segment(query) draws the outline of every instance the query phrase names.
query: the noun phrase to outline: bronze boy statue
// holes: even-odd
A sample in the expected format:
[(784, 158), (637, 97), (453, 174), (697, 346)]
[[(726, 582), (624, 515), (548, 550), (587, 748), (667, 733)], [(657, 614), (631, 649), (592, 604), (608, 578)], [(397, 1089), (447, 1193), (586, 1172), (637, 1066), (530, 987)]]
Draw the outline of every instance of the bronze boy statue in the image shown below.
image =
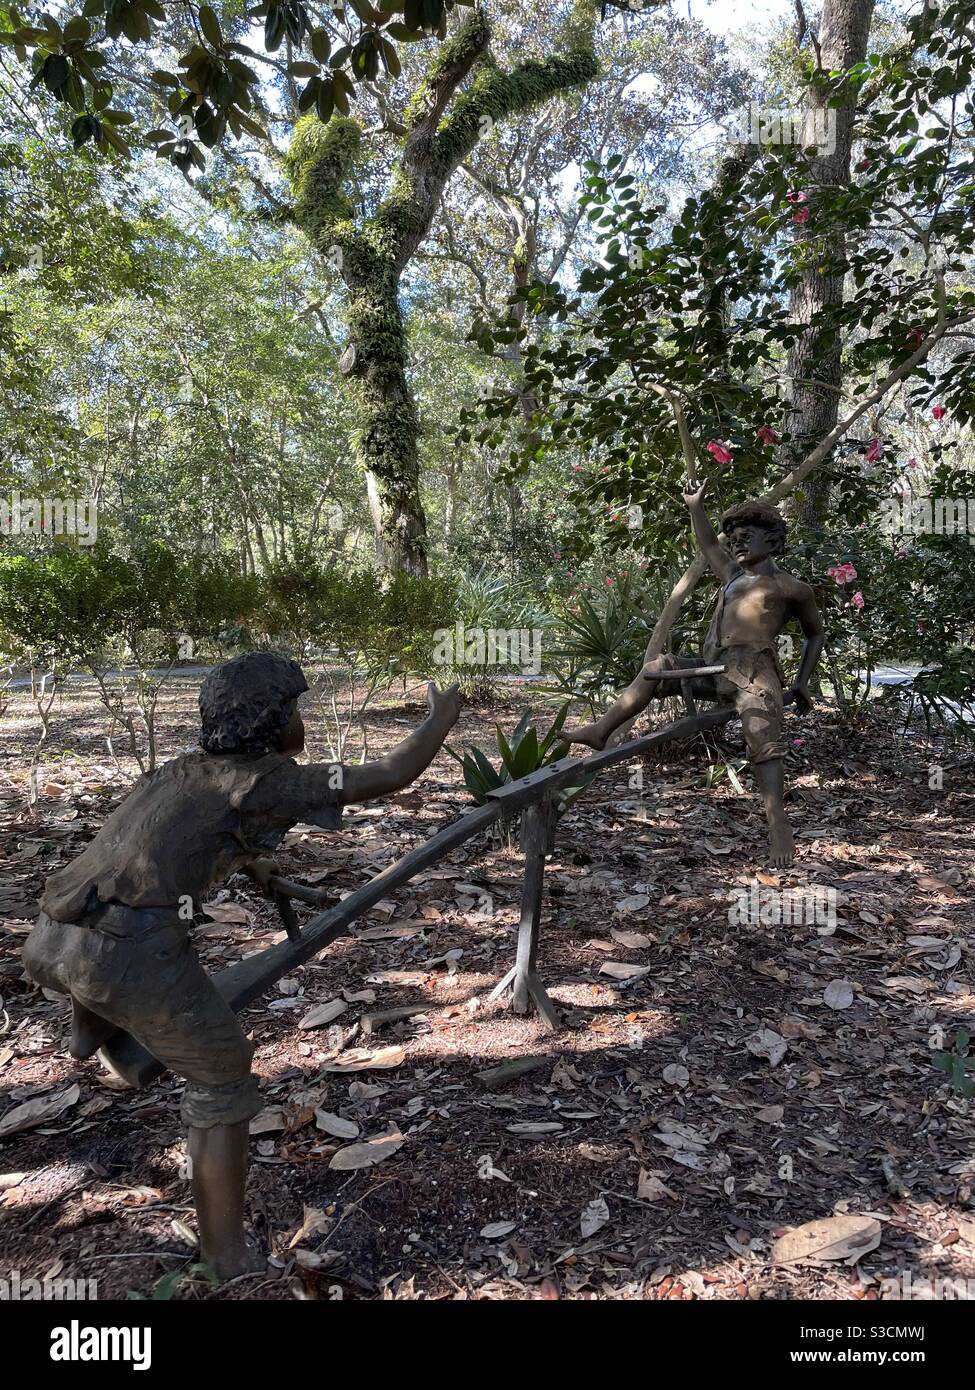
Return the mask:
[(651, 700), (671, 693), (670, 684), (652, 679), (662, 670), (691, 669), (703, 665), (725, 665), (725, 674), (695, 679), (692, 689), (695, 697), (735, 704), (762, 794), (769, 829), (770, 861), (776, 867), (787, 867), (794, 859), (794, 838), (784, 811), (783, 678), (775, 641), (790, 621), (798, 620), (804, 636), (800, 667), (788, 694), (802, 713), (811, 707), (808, 683), (821, 655), (824, 631), (811, 587), (777, 568), (773, 558), (784, 551), (786, 524), (774, 506), (760, 501), (749, 501), (727, 511), (720, 520), (728, 548), (719, 541), (703, 507), (704, 486), (685, 494), (699, 548), (723, 586), (704, 646), (703, 658), (664, 656), (648, 659), (636, 679), (596, 723), (562, 731), (564, 739), (602, 750), (612, 733), (647, 707)]
[(385, 758), (360, 766), (298, 765), (293, 758), (304, 748), (304, 728), (296, 700), (309, 688), (297, 663), (269, 653), (249, 653), (214, 669), (200, 691), (202, 752), (183, 754), (143, 777), (80, 856), (47, 882), (37, 923), (24, 948), (25, 969), (38, 984), (71, 995), (73, 1009), (72, 1056), (89, 1058), (117, 1028), (129, 1032), (165, 1066), (187, 1079), (180, 1110), (189, 1128), (188, 1145), (203, 1257), (223, 1279), (261, 1267), (245, 1242), (243, 1222), (249, 1121), (262, 1107), (252, 1070), (253, 1045), (199, 963), (186, 927), (211, 885), (244, 868), (265, 887), (274, 866), (263, 858), (299, 820), (337, 829), (342, 805), (386, 795), (411, 783), (431, 762), (460, 713), (457, 689), (428, 688), (430, 715)]

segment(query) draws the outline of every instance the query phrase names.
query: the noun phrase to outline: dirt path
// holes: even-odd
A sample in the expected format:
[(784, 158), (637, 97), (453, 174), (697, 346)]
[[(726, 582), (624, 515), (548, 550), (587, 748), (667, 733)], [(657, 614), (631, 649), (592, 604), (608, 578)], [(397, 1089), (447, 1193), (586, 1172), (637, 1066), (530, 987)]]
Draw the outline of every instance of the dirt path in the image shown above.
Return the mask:
[[(245, 1012), (268, 1108), (255, 1124), (249, 1217), (271, 1261), (267, 1274), (216, 1291), (191, 1270), (193, 1213), (184, 1176), (177, 1082), (169, 1076), (143, 1094), (115, 1089), (96, 1062), (75, 1064), (65, 1054), (66, 1008), (18, 979), (18, 956), (43, 878), (82, 847), (129, 784), (105, 756), (101, 718), (87, 690), (72, 688), (55, 714), (36, 816), (24, 812), (24, 770), (34, 733), (28, 705), (16, 702), (0, 724), (3, 881), (0, 892), (0, 1136), (13, 1111), (31, 1101), (44, 1108), (35, 1127), (0, 1138), (0, 1273), (95, 1280), (100, 1298), (147, 1292), (170, 1274), (175, 1298), (880, 1298), (892, 1278), (975, 1278), (974, 1114), (932, 1062), (962, 1024), (974, 1031), (972, 904), (975, 889), (973, 768), (945, 766), (943, 789), (929, 789), (930, 750), (899, 747), (881, 727), (844, 735), (820, 709), (789, 758), (800, 850), (797, 873), (778, 879), (760, 869), (764, 827), (756, 798), (701, 785), (708, 758), (702, 743), (664, 767), (619, 768), (599, 779), (561, 825), (549, 872), (540, 970), (567, 1024), (554, 1036), (486, 996), (512, 962), (521, 858), (507, 843), (476, 841), (375, 909), (350, 937), (282, 983), (275, 996)], [(469, 805), (454, 763), (444, 754), (405, 794), (350, 815), (341, 833), (293, 830), (279, 858), (288, 875), (346, 892)], [(279, 938), (274, 913), (237, 879), (215, 896), (217, 917), (196, 927), (195, 942), (212, 970)], [(829, 1238), (861, 1240), (869, 1247), (857, 1265), (774, 1263), (781, 1233), (827, 1217)], [(195, 690), (185, 685), (163, 699), (164, 755), (193, 743)], [(489, 744), (494, 721), (513, 726), (523, 705), (466, 711), (453, 741)], [(424, 712), (392, 702), (372, 718), (371, 753), (396, 741)], [(343, 1045), (363, 1014), (403, 1004), (425, 1012)], [(329, 1166), (353, 1142), (393, 1135), (366, 1169)], [(538, 1067), (505, 1084), (488, 1085), (480, 1074), (518, 1056), (541, 1058)], [(321, 1029), (297, 1026), (315, 1006), (338, 998), (346, 1010)], [(790, 886), (799, 922), (773, 920)]]

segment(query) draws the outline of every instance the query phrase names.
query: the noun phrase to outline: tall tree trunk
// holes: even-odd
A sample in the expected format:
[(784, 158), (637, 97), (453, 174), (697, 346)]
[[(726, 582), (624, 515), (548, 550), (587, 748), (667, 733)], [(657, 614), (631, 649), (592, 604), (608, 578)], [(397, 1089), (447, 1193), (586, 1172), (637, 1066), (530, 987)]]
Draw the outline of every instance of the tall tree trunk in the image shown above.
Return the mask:
[(426, 576), (427, 526), (421, 499), (418, 445), (419, 417), (407, 377), (408, 361), (405, 327), (400, 303), (398, 277), (393, 266), (379, 258), (357, 257), (346, 278), (350, 290), (349, 333), (353, 349), (347, 360), (347, 374), (357, 413), (354, 448), (366, 475), (368, 501), (373, 522), (378, 563), (389, 571)]
[[(448, 179), (494, 122), (529, 109), (556, 94), (592, 80), (598, 73), (593, 44), (593, 27), (598, 10), (595, 0), (576, 0), (565, 21), (565, 51), (540, 62), (528, 61), (504, 73), (487, 54), (491, 28), (482, 12), (473, 13), (440, 48), (407, 111), (403, 145), (387, 195), (372, 214), (363, 215), (357, 193), (350, 197), (363, 131), (354, 119), (335, 116), (324, 126), (313, 114), (297, 123), (286, 162), (295, 195), (294, 217), (325, 259), (340, 273), (349, 292), (349, 345), (341, 361), (357, 407), (355, 448), (365, 470), (380, 563), (389, 569), (426, 574), (426, 526), (420, 490), (417, 408), (408, 383), (406, 337), (399, 295), (400, 276), (428, 232)], [(458, 90), (469, 74), (472, 80), (466, 90)]]
[[(814, 442), (828, 435), (838, 422), (841, 386), (841, 334), (808, 327), (791, 350), (788, 365), (791, 387), (790, 431), (795, 439), (782, 461), (791, 468), (808, 453)], [(810, 160), (810, 184), (814, 200), (816, 189), (849, 187), (855, 105), (852, 100), (839, 107), (827, 106), (828, 94), (814, 78), (807, 91), (804, 110), (804, 145), (808, 148), (827, 132), (826, 148)], [(841, 233), (831, 233), (813, 216), (797, 233), (808, 249), (809, 264), (792, 293), (791, 311), (794, 322), (810, 325), (821, 311), (843, 303), (845, 239)], [(819, 34), (818, 74), (848, 69), (865, 59), (875, 0), (825, 0)], [(800, 524), (816, 529), (822, 522), (828, 504), (829, 484), (820, 474), (805, 480), (795, 500), (794, 513)]]

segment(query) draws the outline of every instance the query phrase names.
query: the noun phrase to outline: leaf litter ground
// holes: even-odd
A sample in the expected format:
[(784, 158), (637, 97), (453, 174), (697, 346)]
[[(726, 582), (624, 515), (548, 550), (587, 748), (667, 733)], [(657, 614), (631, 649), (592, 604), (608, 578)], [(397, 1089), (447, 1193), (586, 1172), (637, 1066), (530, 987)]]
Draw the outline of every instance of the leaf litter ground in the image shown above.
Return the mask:
[[(778, 876), (763, 869), (764, 827), (757, 798), (702, 785), (710, 754), (700, 741), (661, 764), (618, 768), (600, 778), (560, 825), (548, 872), (539, 969), (566, 1022), (556, 1035), (487, 997), (512, 962), (522, 871), (516, 844), (476, 839), (380, 905), (325, 955), (296, 971), (242, 1018), (253, 1039), (266, 1108), (254, 1123), (248, 1219), (270, 1261), (267, 1272), (215, 1290), (193, 1267), (195, 1233), (178, 1111), (179, 1084), (169, 1076), (144, 1093), (118, 1089), (96, 1062), (76, 1064), (66, 1055), (67, 1009), (21, 979), (18, 956), (45, 877), (78, 852), (125, 793), (135, 770), (108, 758), (92, 690), (74, 685), (55, 710), (33, 814), (24, 805), (34, 727), (27, 702), (14, 702), (0, 728), (3, 756), (0, 912), (0, 1271), (96, 1281), (101, 1299), (162, 1288), (178, 1299), (758, 1299), (891, 1297), (897, 1279), (975, 1279), (974, 1111), (932, 1063), (960, 1026), (975, 1030), (971, 912), (974, 884), (972, 763), (945, 758), (943, 789), (929, 788), (933, 750), (919, 739), (899, 740), (877, 713), (850, 731), (821, 706), (790, 755), (791, 814), (800, 836), (796, 872)], [(337, 834), (296, 827), (278, 857), (286, 875), (329, 888), (337, 901), (470, 804), (444, 753), (419, 782), (387, 802), (355, 809)], [(198, 951), (213, 971), (282, 937), (273, 909), (235, 878), (193, 930)], [(161, 700), (163, 757), (193, 745), (196, 686), (183, 680)], [(451, 742), (490, 745), (494, 721), (511, 727), (526, 706), (515, 694), (507, 704), (466, 710)], [(372, 757), (394, 743), (425, 711), (391, 700), (370, 716)], [(800, 922), (775, 921), (780, 889), (799, 888)]]

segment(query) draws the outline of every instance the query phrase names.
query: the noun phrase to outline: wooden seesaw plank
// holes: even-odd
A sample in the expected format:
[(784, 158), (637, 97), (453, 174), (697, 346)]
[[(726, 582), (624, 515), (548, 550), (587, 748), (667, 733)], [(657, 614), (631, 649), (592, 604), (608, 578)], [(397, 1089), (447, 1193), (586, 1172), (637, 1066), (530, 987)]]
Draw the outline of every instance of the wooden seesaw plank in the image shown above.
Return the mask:
[[(567, 757), (489, 793), (487, 803), (464, 815), (420, 845), (329, 910), (314, 918), (294, 940), (286, 940), (232, 965), (214, 977), (215, 986), (235, 1011), (239, 1011), (263, 994), (292, 969), (306, 962), (346, 932), (354, 920), (392, 891), (503, 816), (509, 816), (577, 778), (590, 775), (674, 740), (681, 740), (728, 722), (736, 714), (733, 706), (676, 721), (650, 735), (585, 758)], [(135, 1086), (146, 1086), (161, 1075), (165, 1068), (128, 1033), (120, 1031), (107, 1040), (99, 1054), (104, 1062)]]

